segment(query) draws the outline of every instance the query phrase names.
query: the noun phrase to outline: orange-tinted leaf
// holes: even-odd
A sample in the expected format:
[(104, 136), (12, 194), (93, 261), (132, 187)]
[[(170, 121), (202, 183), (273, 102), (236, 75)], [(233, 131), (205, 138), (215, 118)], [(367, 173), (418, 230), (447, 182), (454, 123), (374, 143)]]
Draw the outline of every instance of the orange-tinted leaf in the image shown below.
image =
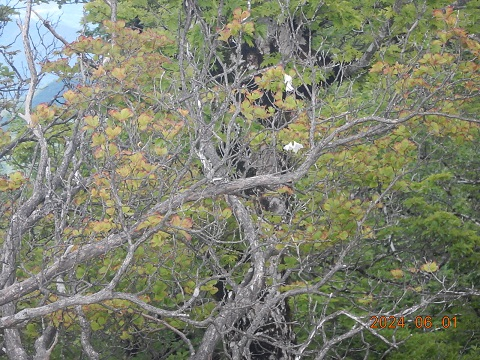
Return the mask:
[(291, 187), (284, 185), (286, 186), (283, 186), (276, 191), (279, 193), (285, 193), (291, 195), (295, 194), (294, 193), (293, 189)]
[(183, 109), (179, 108), (178, 111), (180, 114), (180, 115), (184, 116), (184, 117), (188, 115), (189, 111), (188, 113), (188, 110)]
[(384, 63), (380, 61), (379, 61), (372, 66), (370, 70), (371, 73), (379, 73), (383, 70), (384, 66)]

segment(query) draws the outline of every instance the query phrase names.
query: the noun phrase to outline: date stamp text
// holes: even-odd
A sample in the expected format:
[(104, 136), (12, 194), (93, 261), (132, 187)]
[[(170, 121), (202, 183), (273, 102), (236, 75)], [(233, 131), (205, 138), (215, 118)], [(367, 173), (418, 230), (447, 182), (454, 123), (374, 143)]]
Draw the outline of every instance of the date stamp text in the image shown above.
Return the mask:
[(444, 316), (440, 319), (441, 318), (436, 319), (431, 316), (416, 316), (413, 321), (413, 323), (409, 325), (406, 321), (404, 317), (390, 316), (382, 316), (374, 315), (370, 317), (370, 328), (375, 329), (386, 329), (384, 328), (392, 329), (408, 327), (414, 327), (418, 329), (437, 329), (441, 327), (445, 329), (457, 327), (457, 322), (458, 318), (455, 316)]

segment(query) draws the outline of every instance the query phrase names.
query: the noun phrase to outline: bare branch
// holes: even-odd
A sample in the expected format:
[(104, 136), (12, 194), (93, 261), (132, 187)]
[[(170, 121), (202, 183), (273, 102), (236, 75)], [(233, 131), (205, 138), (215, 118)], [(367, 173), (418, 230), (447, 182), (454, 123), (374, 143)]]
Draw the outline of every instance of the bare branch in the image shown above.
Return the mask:
[(93, 348), (90, 342), (91, 332), (91, 327), (84, 313), (81, 306), (75, 306), (75, 310), (77, 314), (79, 321), (81, 329), (81, 341), (82, 347), (85, 352), (89, 358), (89, 359), (94, 360), (98, 360), (99, 356), (98, 352)]

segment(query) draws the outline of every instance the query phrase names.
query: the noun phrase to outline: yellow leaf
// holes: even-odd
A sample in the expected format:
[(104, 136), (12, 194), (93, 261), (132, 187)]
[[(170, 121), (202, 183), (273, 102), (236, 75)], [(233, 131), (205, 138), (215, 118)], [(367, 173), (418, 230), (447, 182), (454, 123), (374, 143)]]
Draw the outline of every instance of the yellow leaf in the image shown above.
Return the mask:
[(178, 111), (180, 114), (180, 115), (184, 116), (184, 117), (188, 115), (189, 111), (188, 113), (188, 110), (183, 109), (179, 108)]
[(116, 68), (112, 70), (112, 76), (116, 78), (117, 80), (121, 81), (125, 79), (126, 77), (126, 73), (125, 69), (121, 68)]
[(140, 130), (146, 130), (149, 123), (150, 125), (151, 121), (152, 123), (153, 117), (147, 114), (141, 114), (138, 118), (138, 125)]
[(403, 271), (400, 269), (393, 269), (395, 270), (391, 270), (390, 272), (395, 279), (398, 279), (403, 277)]
[(118, 120), (123, 121), (124, 121), (132, 116), (133, 116), (133, 112), (129, 108), (125, 108), (121, 110), (119, 114)]
[(226, 219), (230, 218), (232, 214), (232, 210), (229, 208), (227, 208), (222, 211), (222, 216), (225, 220)]
[(119, 150), (117, 146), (114, 144), (109, 144), (108, 147), (108, 152), (110, 156), (112, 156), (118, 154)]
[(165, 240), (165, 239), (169, 237), (169, 234), (162, 231), (159, 231), (152, 236), (151, 242), (150, 242), (153, 247), (159, 247), (163, 245)]
[(84, 121), (86, 125), (84, 128), (85, 129), (93, 129), (97, 128), (99, 124), (99, 120), (98, 116), (88, 116), (84, 118)]
[(106, 232), (113, 228), (114, 226), (114, 224), (109, 220), (105, 220), (101, 221), (91, 222), (91, 229), (96, 232), (99, 233)]
[(10, 179), (10, 181), (14, 183), (15, 184), (20, 184), (26, 179), (20, 171), (17, 171), (9, 175)]
[(248, 35), (252, 36), (254, 34), (255, 28), (253, 23), (252, 22), (248, 22), (243, 25), (243, 31)]
[(136, 229), (137, 231), (148, 227), (152, 227), (158, 224), (163, 220), (163, 216), (159, 214), (156, 214), (149, 216), (146, 220), (139, 224)]
[(291, 187), (284, 185), (286, 186), (283, 186), (276, 191), (281, 194), (283, 193), (286, 193), (290, 195), (293, 195), (294, 193), (293, 189)]
[(105, 130), (105, 134), (106, 133), (109, 140), (111, 140), (118, 136), (121, 132), (121, 130), (122, 130), (120, 126), (116, 126), (115, 128), (109, 127), (108, 126)]
[(50, 120), (54, 117), (55, 113), (54, 109), (53, 109), (46, 104), (39, 104), (36, 109), (36, 115), (38, 118), (39, 119), (46, 120)]
[(120, 336), (119, 335), (120, 339), (124, 340), (128, 340), (132, 338), (132, 337), (128, 331), (123, 331), (121, 335)]
[(92, 136), (92, 145), (94, 146), (98, 146), (104, 144), (106, 141), (105, 137), (103, 134), (99, 133), (94, 133)]
[(63, 95), (64, 98), (69, 102), (73, 101), (77, 96), (77, 94), (71, 90), (67, 90)]
[(4, 191), (8, 189), (9, 187), (9, 182), (5, 179), (0, 177), (0, 191)]
[(123, 166), (119, 168), (115, 171), (121, 176), (124, 177), (126, 177), (131, 174), (131, 170), (130, 168), (126, 166)]
[(156, 154), (156, 155), (160, 156), (164, 156), (168, 154), (168, 149), (163, 147), (156, 147), (155, 146), (154, 151)]
[(421, 270), (426, 272), (431, 273), (438, 271), (439, 268), (435, 261), (431, 262), (428, 262), (421, 266)]
[(373, 302), (373, 298), (372, 294), (369, 294), (357, 300), (358, 302), (359, 303), (363, 305), (367, 305)]

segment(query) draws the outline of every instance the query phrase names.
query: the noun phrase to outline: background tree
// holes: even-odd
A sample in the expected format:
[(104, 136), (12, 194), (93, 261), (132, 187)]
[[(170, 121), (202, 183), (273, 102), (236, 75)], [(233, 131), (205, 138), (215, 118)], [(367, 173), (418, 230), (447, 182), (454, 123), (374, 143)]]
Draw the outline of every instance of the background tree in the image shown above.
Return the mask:
[[(100, 26), (89, 36), (81, 36), (71, 44), (52, 31), (65, 45), (59, 58), (46, 61), (38, 72), (29, 38), (30, 1), (22, 30), (30, 77), (24, 108), (17, 107), (18, 134), (2, 136), (0, 153), (11, 168), (0, 177), (2, 252), (0, 303), (5, 354), (11, 359), (78, 357), (79, 352), (91, 358), (224, 359), (304, 359), (379, 357), (423, 356), (415, 346), (420, 342), (453, 355), (475, 358), (478, 341), (474, 336), (478, 314), (478, 237), (478, 138), (479, 44), (474, 26), (478, 10), (465, 0), (445, 7), (439, 3), (409, 3), (398, 0), (358, 5), (348, 1), (332, 4), (297, 1), (227, 3), (193, 0), (177, 4), (117, 2), (117, 22), (103, 21), (116, 18), (106, 3), (90, 2), (86, 19)], [(57, 101), (32, 108), (31, 101), (40, 76), (49, 71), (64, 80), (65, 91)], [(144, 29), (125, 27), (138, 16)]]

